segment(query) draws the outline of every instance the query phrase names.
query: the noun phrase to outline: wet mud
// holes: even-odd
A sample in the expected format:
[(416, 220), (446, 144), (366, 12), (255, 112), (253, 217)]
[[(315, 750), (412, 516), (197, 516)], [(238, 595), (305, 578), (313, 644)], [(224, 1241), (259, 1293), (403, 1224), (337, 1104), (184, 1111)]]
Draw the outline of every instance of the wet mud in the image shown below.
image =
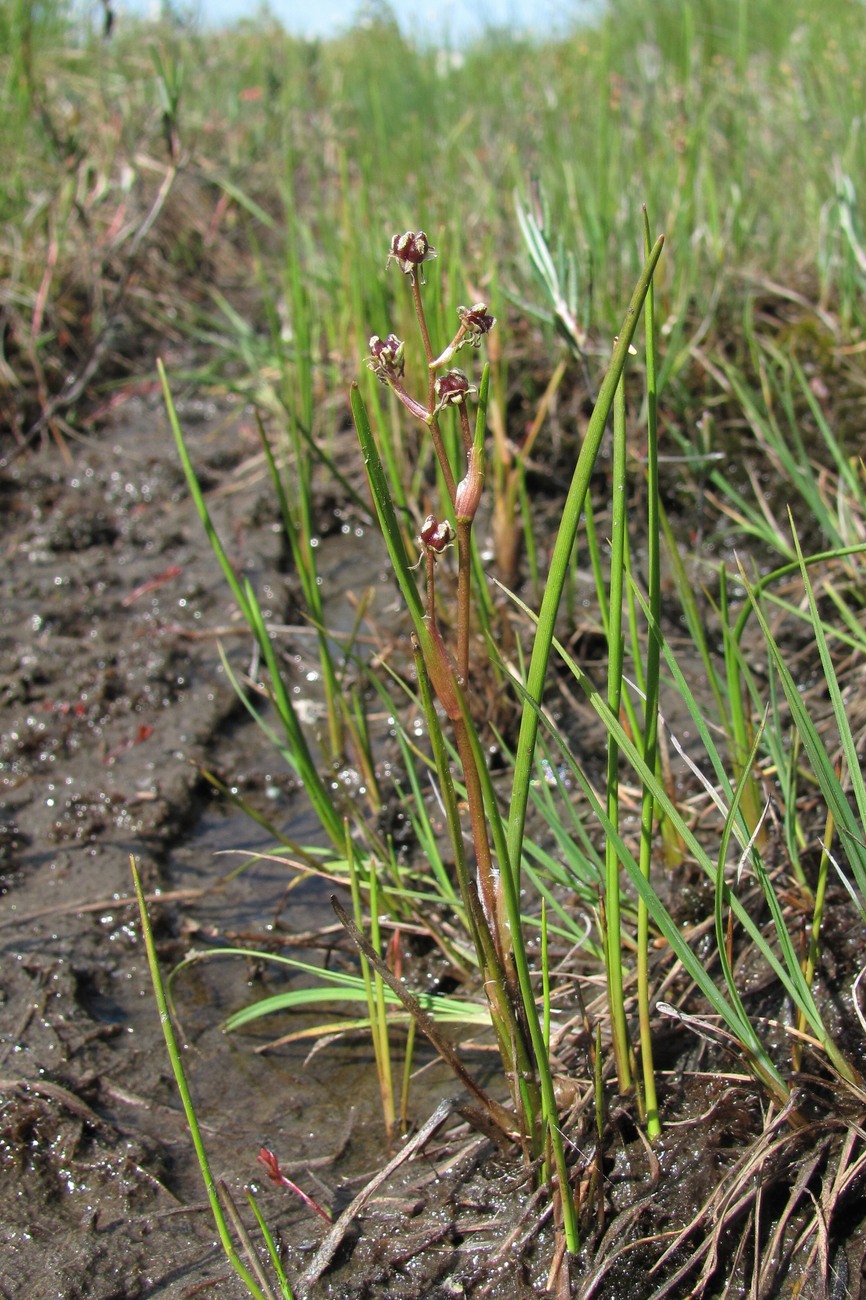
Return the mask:
[[(313, 829), (304, 797), (238, 701), (220, 659), (218, 644), (238, 676), (249, 669), (252, 649), (193, 509), (159, 401), (135, 398), (122, 423), (95, 439), (14, 458), (0, 479), (4, 523), (0, 703), (0, 939), (3, 977), (0, 998), (0, 1295), (34, 1300), (245, 1293), (224, 1261), (192, 1154), (154, 1004), (131, 883), (129, 855), (140, 865), (165, 972), (204, 939), (264, 940), (277, 915), (297, 934), (334, 922), (325, 894), (315, 882), (286, 891), (286, 870), (263, 860), (225, 888), (213, 888), (238, 862), (220, 853), (265, 847), (266, 834), (215, 796), (202, 768), (273, 816), (283, 830), (308, 843)], [(187, 1051), (186, 1063), (213, 1167), (240, 1196), (252, 1184), (297, 1277), (304, 1272), (321, 1241), (320, 1220), (265, 1177), (255, 1158), (263, 1144), (277, 1151), (283, 1168), (337, 1215), (386, 1162), (375, 1073), (367, 1041), (348, 1038), (304, 1064), (310, 1044), (258, 1054), (271, 1029), (227, 1039), (220, 1024), (273, 978), (254, 963), (236, 960), (190, 969), (174, 989)], [(312, 1295), (460, 1295), (461, 1281), (438, 1288), (437, 1278), (482, 1277), (490, 1295), (534, 1294), (538, 1276), (514, 1286), (510, 1268), (489, 1259), (501, 1246), (527, 1193), (514, 1169), (491, 1167), (488, 1151), (463, 1128), (424, 1147), (424, 1170), (404, 1169), (372, 1198)], [(215, 522), (237, 569), (249, 576), (278, 621), (290, 606), (281, 536), (249, 412), (190, 401), (179, 409)], [(418, 1101), (429, 1112), (456, 1087), (435, 1063)]]
[[(245, 1294), (224, 1260), (205, 1201), (156, 1014), (131, 887), (130, 854), (142, 870), (165, 972), (203, 942), (275, 949), (334, 924), (324, 888), (312, 880), (292, 887), (281, 865), (261, 858), (228, 883), (240, 851), (262, 850), (270, 837), (214, 794), (206, 769), (303, 843), (316, 833), (303, 794), (237, 700), (217, 647), (239, 677), (250, 668), (252, 649), (191, 503), (159, 403), (140, 397), (113, 429), (65, 450), (50, 446), (12, 461), (0, 478), (4, 525), (0, 692), (0, 1233), (0, 1295), (37, 1300)], [(274, 1149), (285, 1172), (338, 1217), (388, 1161), (370, 1046), (364, 1036), (345, 1036), (309, 1057), (309, 1042), (258, 1052), (275, 1034), (271, 1023), (229, 1038), (220, 1029), (227, 1015), (289, 978), (254, 960), (233, 959), (189, 967), (174, 986), (188, 1069), (213, 1167), (240, 1200), (252, 1184), (303, 1295), (338, 1299), (471, 1296), (499, 1300), (554, 1294), (552, 1213), (532, 1193), (518, 1159), (500, 1156), (459, 1118), (457, 1084), (430, 1058), (412, 1099), (418, 1125), (451, 1098), (446, 1123), (357, 1210), (326, 1266), (316, 1267), (327, 1227), (300, 1202), (269, 1182), (256, 1158), (262, 1145)], [(605, 1297), (724, 1295), (859, 1297), (866, 1240), (857, 1105), (812, 1079), (796, 1097), (797, 1122), (772, 1113), (735, 1059), (676, 1024), (658, 1038), (665, 1133), (650, 1153), (628, 1112), (610, 1107), (601, 1144), (591, 1101), (589, 1047), (577, 1026), (559, 1051), (575, 1101), (562, 1123), (577, 1163), (586, 1235), (573, 1271), (574, 1295)], [(216, 524), (236, 567), (252, 579), (275, 621), (291, 625), (291, 578), (252, 417), (244, 408), (188, 403), (179, 410)], [(862, 934), (843, 925), (826, 936), (828, 966), (819, 996), (838, 1005), (841, 1039), (862, 1066), (845, 983), (862, 961)], [(750, 1012), (771, 1021), (787, 1015), (777, 991), (757, 980), (746, 986)], [(305, 682), (304, 635), (285, 633), (286, 672)], [(322, 561), (336, 579), (346, 567), (340, 547), (324, 541)], [(375, 546), (354, 579), (364, 586), (381, 580)], [(472, 1062), (483, 1078), (490, 1056)], [(364, 545), (351, 536), (355, 562)]]
[[(2, 1022), (1, 1214), (7, 1245), (0, 1273), (5, 1294), (40, 1296), (183, 1294), (195, 1281), (220, 1274), (211, 1225), (194, 1204), (202, 1197), (189, 1180), (186, 1133), (168, 1073), (131, 896), (129, 856), (135, 854), (150, 894), (172, 892), (171, 849), (189, 837), (212, 802), (196, 762), (228, 763), (239, 710), (217, 652), (217, 631), (238, 671), (250, 651), (231, 625), (232, 609), (198, 529), (163, 416), (155, 401), (135, 403), (124, 424), (93, 441), (15, 459), (3, 474), (2, 737), (2, 810), (0, 930), (3, 969)], [(240, 562), (258, 581), (279, 583), (280, 542), (256, 483), (215, 497), (214, 508)], [(243, 411), (190, 405), (184, 414), (210, 487), (237, 487), (232, 471), (255, 449)], [(178, 926), (178, 902), (156, 902), (153, 915), (162, 941), (169, 942)]]

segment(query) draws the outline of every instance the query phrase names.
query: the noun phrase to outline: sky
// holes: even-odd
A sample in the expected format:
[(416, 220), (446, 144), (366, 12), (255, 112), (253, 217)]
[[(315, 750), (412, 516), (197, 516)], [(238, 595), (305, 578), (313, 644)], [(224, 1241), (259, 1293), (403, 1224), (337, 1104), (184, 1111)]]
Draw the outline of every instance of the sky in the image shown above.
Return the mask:
[[(421, 41), (443, 39), (450, 44), (479, 37), (488, 26), (507, 27), (522, 33), (552, 34), (569, 25), (575, 16), (598, 6), (590, 0), (393, 0), (390, 6), (406, 35), (414, 35)], [(333, 36), (352, 25), (361, 5), (354, 0), (270, 0), (268, 7), (290, 33), (308, 38)], [(178, 10), (195, 12), (204, 25), (217, 26), (255, 15), (259, 7), (258, 0), (173, 0)], [(159, 13), (160, 0), (117, 0), (116, 8), (147, 16)]]

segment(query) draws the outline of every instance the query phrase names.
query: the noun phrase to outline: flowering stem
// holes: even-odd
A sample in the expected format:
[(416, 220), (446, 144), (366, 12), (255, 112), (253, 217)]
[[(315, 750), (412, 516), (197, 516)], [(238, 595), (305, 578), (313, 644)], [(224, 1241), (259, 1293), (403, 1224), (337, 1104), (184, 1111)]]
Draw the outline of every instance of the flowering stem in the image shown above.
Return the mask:
[(458, 672), (464, 684), (469, 684), (469, 641), (471, 598), (470, 594), (472, 562), (471, 547), (471, 529), (483, 493), (485, 461), (484, 444), (489, 387), (489, 367), (485, 367), (481, 383), (475, 433), (473, 439), (465, 400), (459, 407), (464, 445), (467, 457), (467, 470), (456, 491), (455, 506), (458, 558), (457, 625), (458, 650), (457, 655)]
[(390, 374), (387, 381), (390, 387), (399, 400), (413, 416), (426, 424), (430, 423), (432, 407), (426, 407), (420, 402), (409, 394), (398, 379)]
[(462, 323), (456, 335), (442, 353), (434, 360), (429, 363), (430, 369), (439, 369), (448, 363), (459, 349), (462, 342), (467, 333), (467, 326)]
[(425, 547), (426, 561), (426, 614), (432, 625), (435, 621), (435, 566), (436, 556), (432, 547)]
[(459, 406), (462, 436), (464, 449), (467, 456), (471, 453), (473, 442), (472, 432), (470, 426), (469, 417), (465, 402)]
[[(456, 485), (453, 472), (451, 468), (438, 420), (436, 416), (427, 415), (431, 437), (444, 480), (450, 503), (454, 506), (456, 494)], [(430, 410), (433, 411), (434, 399), (431, 395), (430, 402)], [(434, 381), (431, 378), (431, 388)]]
[(411, 283), (413, 302), (428, 365), (428, 373), (427, 410), (422, 418), (428, 423), (434, 447), (443, 476), (450, 501), (453, 507), (456, 490), (454, 475), (448, 458), (438, 421), (436, 417), (435, 372), (431, 367), (434, 360), (434, 356), (421, 294), (419, 275), (412, 275)]
[(471, 592), (471, 520), (457, 518), (458, 576), (457, 601), (457, 666), (462, 685), (467, 686), (469, 678), (469, 643)]
[(504, 936), (508, 932), (502, 924), (502, 894), (493, 865), (480, 781), (469, 742), (464, 721), (460, 717), (454, 721), (455, 737), (462, 765), (476, 858), (480, 896), (483, 902), (488, 924), (491, 930), (500, 963), (504, 964)]
[[(420, 288), (419, 278), (417, 274), (411, 278), (413, 301), (423, 341), (428, 366), (434, 362), (434, 352), (431, 344)], [(429, 376), (430, 388), (430, 404), (431, 410), (433, 405), (432, 392), (433, 374)]]

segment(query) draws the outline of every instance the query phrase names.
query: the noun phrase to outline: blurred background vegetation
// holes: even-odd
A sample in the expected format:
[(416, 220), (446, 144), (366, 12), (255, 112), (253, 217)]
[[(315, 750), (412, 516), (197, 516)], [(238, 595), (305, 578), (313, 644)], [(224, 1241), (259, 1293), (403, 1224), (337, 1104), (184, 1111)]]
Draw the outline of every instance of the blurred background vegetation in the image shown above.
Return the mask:
[(186, 359), (236, 377), (266, 368), (279, 338), (290, 339), (287, 279), (299, 267), (316, 323), (310, 347), (324, 373), (355, 374), (369, 334), (402, 327), (393, 284), (378, 274), (392, 233), (404, 228), (426, 228), (455, 280), (444, 296), (462, 302), (470, 288), (508, 322), (503, 349), (513, 370), (553, 369), (551, 329), (528, 330), (521, 304), (535, 293), (515, 216), (515, 194), (532, 209), (542, 193), (548, 237), (570, 261), (578, 321), (606, 337), (638, 269), (640, 203), (668, 241), (657, 287), (665, 357), (661, 380), (675, 411), (706, 378), (695, 356), (747, 354), (755, 300), (775, 299), (774, 314), (797, 312), (797, 334), (832, 369), (838, 330), (849, 340), (861, 337), (866, 266), (863, 206), (866, 25), (860, 0), (836, 0), (831, 7), (757, 0), (610, 0), (599, 17), (549, 41), (494, 30), (467, 48), (438, 48), (409, 41), (386, 4), (368, 7), (358, 27), (329, 41), (294, 40), (266, 12), (222, 32), (199, 29), (177, 16), (153, 25), (121, 15), (107, 39), (102, 8), (86, 22), (57, 0), (13, 0), (0, 14), (0, 92), (5, 126), (0, 143), (0, 314), (0, 418), (16, 439), (71, 427), (99, 412), (120, 381), (150, 368), (155, 350), (187, 344)]

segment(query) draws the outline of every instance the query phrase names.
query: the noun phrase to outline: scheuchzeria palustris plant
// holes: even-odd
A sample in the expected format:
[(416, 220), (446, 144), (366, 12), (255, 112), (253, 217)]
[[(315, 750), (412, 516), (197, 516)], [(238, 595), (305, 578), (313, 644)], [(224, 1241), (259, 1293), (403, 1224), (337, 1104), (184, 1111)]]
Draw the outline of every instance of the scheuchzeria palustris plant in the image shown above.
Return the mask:
[[(432, 346), (422, 298), (423, 265), (437, 256), (425, 233), (410, 231), (393, 237), (386, 265), (394, 261), (408, 280), (427, 362), (428, 388), (423, 402), (410, 394), (404, 386), (405, 344), (392, 333), (384, 339), (374, 335), (370, 340), (369, 368), (387, 385), (406, 409), (429, 429), (454, 522), (429, 513), (417, 537), (426, 571), (425, 620), (429, 634), (423, 647), (424, 665), (442, 709), (457, 729), (457, 741), (464, 767), (473, 766), (470, 754), (465, 754), (461, 736), (464, 724), (457, 690), (466, 688), (469, 680), (469, 650), (471, 558), (470, 549), (471, 528), (481, 500), (484, 481), (484, 438), (474, 439), (467, 403), (479, 393), (462, 370), (446, 367), (466, 344), (477, 348), (496, 323), (484, 302), (458, 309), (459, 327), (447, 347), (436, 356)], [(476, 806), (470, 777), (467, 792), (470, 805), (477, 862), (476, 898), (469, 903), (473, 917), (489, 931), (503, 974), (507, 964), (507, 927), (504, 923), (501, 887), (492, 861), (481, 796)], [(458, 572), (456, 658), (451, 657), (437, 619), (435, 592), (436, 561), (456, 540)], [(439, 421), (441, 413), (450, 406), (458, 414), (466, 472), (457, 480), (449, 458)], [(483, 902), (483, 917), (478, 910), (478, 896)]]
[[(407, 232), (392, 239), (389, 256), (408, 279), (427, 364), (427, 392), (420, 400), (405, 387), (405, 344), (393, 334), (370, 339), (369, 367), (410, 413), (429, 430), (447, 500), (443, 511), (427, 515), (417, 538), (425, 573), (425, 599), (420, 601), (407, 556), (360, 395), (353, 392), (353, 409), (381, 522), (399, 583), (413, 617), (421, 699), (431, 701), (425, 710), (448, 819), (457, 876), (515, 1112), (503, 1127), (531, 1162), (539, 1159), (542, 1179), (551, 1176), (554, 1163), (559, 1187), (567, 1188), (568, 1175), (559, 1134), (550, 1068), (522, 933), (517, 878), (511, 867), (505, 836), (483, 751), (465, 699), (470, 680), (472, 528), (482, 498), (485, 469), (484, 433), (489, 373), (487, 366), (477, 388), (452, 362), (462, 347), (477, 347), (496, 323), (484, 302), (458, 308), (458, 327), (448, 346), (437, 352), (432, 345), (422, 297), (423, 265), (437, 255), (423, 232)], [(436, 601), (436, 564), (452, 544), (457, 551), (457, 593), (453, 656), (441, 630)], [(474, 863), (469, 864), (438, 716), (432, 704), (433, 692), (452, 728), (465, 790)], [(449, 407), (460, 422), (456, 472), (439, 421)], [(571, 1196), (565, 1193), (563, 1213), (569, 1249), (576, 1248), (576, 1224)], [(468, 408), (474, 400), (478, 407), (474, 430)], [(501, 1114), (490, 1117), (502, 1127)]]
[[(488, 1116), (523, 1148), (557, 1198), (568, 1251), (577, 1249), (576, 1209), (569, 1183), (547, 1045), (523, 933), (520, 879), (527, 805), (546, 675), (554, 640), (554, 628), (589, 481), (638, 322), (664, 242), (662, 236), (653, 244), (627, 309), (584, 436), (564, 504), (539, 612), (531, 616), (536, 626), (525, 682), (516, 681), (521, 715), (507, 822), (501, 812), (482, 743), (466, 703), (470, 677), (470, 584), (473, 566), (472, 528), (484, 487), (484, 439), (490, 367), (485, 367), (477, 391), (464, 374), (448, 367), (461, 346), (479, 342), (495, 323), (484, 303), (459, 310), (457, 331), (444, 351), (433, 350), (422, 300), (423, 265), (436, 255), (424, 233), (407, 232), (392, 239), (388, 262), (395, 261), (409, 283), (427, 363), (427, 393), (421, 400), (405, 389), (405, 344), (395, 335), (371, 339), (369, 365), (405, 408), (427, 428), (437, 457), (445, 508), (426, 519), (417, 539), (426, 571), (426, 593), (421, 598), (393, 501), (403, 499), (402, 484), (388, 479), (359, 389), (354, 385), (350, 399), (371, 489), (396, 578), (413, 622), (420, 699), (424, 708), (463, 903), (515, 1112), (513, 1121), (502, 1125), (500, 1116)], [(457, 552), (457, 596), (453, 659), (441, 628), (435, 588), (437, 560), (454, 539)], [(434, 694), (452, 729), (465, 791), (469, 835), (464, 837), (451, 768)], [(458, 438), (446, 441), (439, 423), (446, 406), (452, 406), (459, 422)], [(468, 407), (477, 396), (474, 435)], [(474, 852), (474, 864), (467, 862), (467, 839)], [(499, 662), (491, 647), (490, 665)]]

